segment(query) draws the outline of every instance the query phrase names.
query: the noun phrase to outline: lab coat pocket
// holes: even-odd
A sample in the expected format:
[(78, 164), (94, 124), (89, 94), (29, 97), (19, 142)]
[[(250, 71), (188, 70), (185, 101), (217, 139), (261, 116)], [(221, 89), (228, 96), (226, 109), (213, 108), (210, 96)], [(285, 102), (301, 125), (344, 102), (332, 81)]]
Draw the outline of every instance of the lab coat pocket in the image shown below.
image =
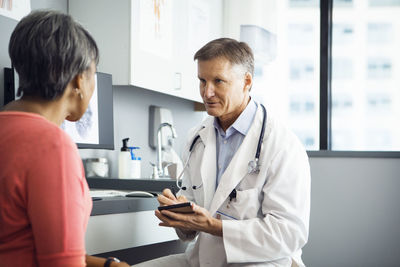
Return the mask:
[(253, 218), (257, 217), (258, 212), (260, 205), (258, 198), (259, 193), (257, 188), (251, 188), (253, 189), (241, 190), (236, 190), (236, 197), (229, 202), (229, 198), (226, 203), (222, 212), (229, 215), (234, 218), (240, 220)]

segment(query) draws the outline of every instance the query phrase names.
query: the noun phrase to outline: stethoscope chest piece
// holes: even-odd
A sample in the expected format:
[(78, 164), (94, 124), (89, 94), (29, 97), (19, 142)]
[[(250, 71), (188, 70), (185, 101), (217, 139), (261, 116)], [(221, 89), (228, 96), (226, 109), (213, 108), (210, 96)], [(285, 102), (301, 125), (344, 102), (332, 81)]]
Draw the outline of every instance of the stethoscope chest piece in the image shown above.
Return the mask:
[(248, 166), (248, 174), (257, 173), (259, 173), (259, 167), (258, 160), (257, 158), (254, 160), (249, 161)]

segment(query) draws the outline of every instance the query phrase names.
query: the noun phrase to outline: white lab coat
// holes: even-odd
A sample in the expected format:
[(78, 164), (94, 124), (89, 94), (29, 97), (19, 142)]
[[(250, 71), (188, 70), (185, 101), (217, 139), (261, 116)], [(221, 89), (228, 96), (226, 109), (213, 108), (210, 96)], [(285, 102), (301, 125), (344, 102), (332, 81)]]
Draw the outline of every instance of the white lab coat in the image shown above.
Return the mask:
[[(213, 123), (213, 117), (209, 117), (193, 130), (185, 149), (188, 157), (189, 147), (196, 135), (200, 135), (200, 139), (194, 147), (183, 182), (187, 189), (179, 192), (195, 203), (206, 208), (212, 216), (216, 216), (217, 210), (237, 219), (232, 219), (223, 216), (223, 237), (215, 236), (202, 232), (192, 236), (185, 236), (177, 229), (179, 237), (185, 240), (195, 239), (179, 262), (179, 256), (158, 260), (147, 266), (156, 266), (162, 262), (162, 266), (210, 266), (214, 267), (223, 266), (304, 266), (301, 258), (302, 248), (306, 243), (308, 238), (310, 203), (310, 174), (308, 158), (304, 148), (295, 135), (281, 125), (268, 113), (266, 128), (260, 158), (260, 174), (247, 174), (247, 168), (248, 162), (254, 159), (262, 123), (263, 113), (259, 104), (253, 124), (220, 180), (216, 189), (216, 138)], [(231, 201), (228, 209), (229, 195), (233, 189), (237, 189), (237, 198)], [(201, 188), (193, 190), (192, 185), (199, 186), (203, 184)]]
[[(184, 151), (188, 151), (191, 143), (195, 136), (199, 133), (201, 141), (195, 145), (183, 182), (188, 189), (179, 191), (190, 200), (207, 209), (211, 215), (216, 216), (216, 211), (220, 211), (239, 220), (234, 220), (223, 216), (223, 238), (200, 232), (194, 245), (189, 249), (186, 254), (191, 266), (248, 266), (252, 265), (271, 266), (286, 266), (297, 265), (302, 266), (301, 250), (308, 240), (310, 202), (310, 186), (311, 182), (308, 158), (304, 148), (295, 135), (282, 125), (277, 122), (268, 112), (266, 128), (260, 158), (260, 174), (247, 174), (247, 168), (248, 162), (254, 159), (262, 124), (263, 116), (262, 108), (259, 104), (254, 121), (242, 143), (220, 180), (219, 187), (215, 189), (216, 181), (216, 142), (215, 129), (213, 125), (214, 117), (209, 117), (198, 127), (192, 132)], [(232, 200), (228, 209), (229, 195), (233, 189), (237, 189), (237, 198)], [(178, 235), (183, 239), (194, 238), (185, 236), (178, 231)], [(203, 184), (202, 188), (193, 190), (192, 185), (198, 186)]]

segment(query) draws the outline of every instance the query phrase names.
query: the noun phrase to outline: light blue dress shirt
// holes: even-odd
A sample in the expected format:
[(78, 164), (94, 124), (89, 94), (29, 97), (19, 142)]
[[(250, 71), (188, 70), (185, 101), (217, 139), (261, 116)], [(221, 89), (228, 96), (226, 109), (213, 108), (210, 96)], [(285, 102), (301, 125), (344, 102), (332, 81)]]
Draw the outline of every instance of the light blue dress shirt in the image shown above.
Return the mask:
[(256, 114), (257, 108), (257, 103), (251, 99), (247, 106), (233, 124), (224, 132), (219, 123), (217, 118), (214, 119), (214, 125), (216, 133), (217, 172), (216, 186), (218, 186), (221, 177), (225, 171), (232, 159), (234, 155), (239, 148), (242, 142), (249, 130)]

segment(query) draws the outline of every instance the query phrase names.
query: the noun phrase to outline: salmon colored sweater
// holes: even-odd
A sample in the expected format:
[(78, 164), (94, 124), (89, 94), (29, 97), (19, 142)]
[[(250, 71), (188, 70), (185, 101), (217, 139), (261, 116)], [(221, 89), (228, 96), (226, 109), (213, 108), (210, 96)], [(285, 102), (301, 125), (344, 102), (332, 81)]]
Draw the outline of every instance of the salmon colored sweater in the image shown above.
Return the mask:
[(56, 125), (39, 115), (31, 113), (5, 111), (0, 113), (0, 266), (85, 266), (85, 250), (84, 237), (92, 205), (88, 186), (84, 174), (83, 166), (76, 145), (66, 133)]

